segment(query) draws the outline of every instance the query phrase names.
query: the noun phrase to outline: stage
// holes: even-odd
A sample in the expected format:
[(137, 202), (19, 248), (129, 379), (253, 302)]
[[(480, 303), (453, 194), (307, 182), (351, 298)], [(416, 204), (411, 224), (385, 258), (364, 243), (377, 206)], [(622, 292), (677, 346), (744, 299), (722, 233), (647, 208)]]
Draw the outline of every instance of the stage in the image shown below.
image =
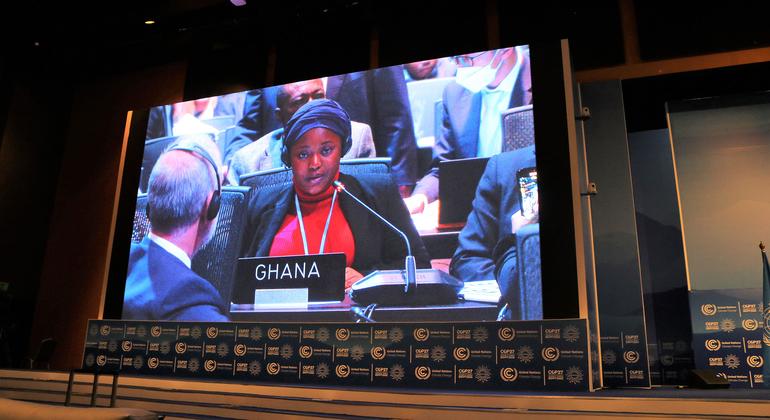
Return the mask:
[[(166, 379), (125, 375), (120, 377), (116, 406), (150, 410), (171, 418), (256, 418), (319, 417), (348, 418), (454, 418), (493, 419), (501, 416), (527, 418), (535, 416), (585, 418), (600, 416), (604, 418), (626, 418), (633, 417), (656, 418), (770, 418), (770, 390), (752, 389), (699, 390), (662, 387), (650, 389), (601, 390), (595, 392), (535, 393), (519, 392), (511, 393), (432, 391), (359, 388), (302, 387), (278, 384), (257, 384)], [(63, 405), (68, 381), (68, 371), (0, 370), (0, 397), (35, 402)], [(92, 375), (78, 374), (72, 399), (73, 406), (86, 406), (90, 401)], [(112, 377), (102, 376), (100, 382), (97, 405), (106, 406), (109, 402)]]

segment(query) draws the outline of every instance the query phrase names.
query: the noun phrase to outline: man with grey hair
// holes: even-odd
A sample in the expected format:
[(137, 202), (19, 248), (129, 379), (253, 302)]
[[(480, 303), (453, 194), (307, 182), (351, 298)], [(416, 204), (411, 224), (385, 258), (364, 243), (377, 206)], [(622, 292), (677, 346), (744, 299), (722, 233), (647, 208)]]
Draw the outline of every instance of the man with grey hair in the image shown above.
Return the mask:
[(216, 228), (220, 186), (219, 171), (221, 158), (216, 146), (207, 136), (191, 135), (182, 137), (162, 154), (153, 168), (149, 180), (147, 209), (151, 227), (148, 236), (140, 243), (131, 246), (124, 298), (123, 319), (209, 321), (228, 321), (226, 305), (218, 292), (208, 281), (191, 270), (191, 258), (209, 242)]

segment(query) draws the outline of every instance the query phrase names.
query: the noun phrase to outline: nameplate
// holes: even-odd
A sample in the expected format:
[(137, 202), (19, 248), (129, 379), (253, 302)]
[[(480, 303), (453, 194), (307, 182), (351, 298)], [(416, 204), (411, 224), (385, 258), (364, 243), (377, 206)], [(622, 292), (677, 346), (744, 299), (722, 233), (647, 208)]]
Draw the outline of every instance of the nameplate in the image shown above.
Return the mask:
[(342, 301), (344, 297), (344, 290), (346, 261), (344, 253), (332, 253), (328, 254), (288, 256), (280, 257), (262, 257), (240, 258), (237, 267), (237, 279), (240, 284), (252, 284), (255, 291), (269, 289), (307, 289), (307, 300), (311, 302), (323, 302)]

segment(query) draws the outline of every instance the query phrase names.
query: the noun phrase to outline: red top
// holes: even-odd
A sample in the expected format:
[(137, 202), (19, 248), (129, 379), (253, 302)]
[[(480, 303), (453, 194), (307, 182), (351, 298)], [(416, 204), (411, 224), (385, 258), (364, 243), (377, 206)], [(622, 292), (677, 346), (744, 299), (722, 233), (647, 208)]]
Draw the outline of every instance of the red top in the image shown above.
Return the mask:
[[(314, 196), (308, 196), (299, 191), (296, 191), (300, 204), (308, 246), (308, 252), (313, 255), (318, 253), (332, 198), (334, 187), (330, 186), (325, 192)], [(355, 241), (347, 221), (340, 207), (340, 196), (339, 192), (334, 205), (327, 235), (324, 253), (330, 253), (343, 252), (346, 257), (346, 266), (351, 266), (355, 256)], [(273, 240), (269, 254), (271, 256), (304, 255), (303, 242), (296, 211), (290, 211), (285, 217)]]

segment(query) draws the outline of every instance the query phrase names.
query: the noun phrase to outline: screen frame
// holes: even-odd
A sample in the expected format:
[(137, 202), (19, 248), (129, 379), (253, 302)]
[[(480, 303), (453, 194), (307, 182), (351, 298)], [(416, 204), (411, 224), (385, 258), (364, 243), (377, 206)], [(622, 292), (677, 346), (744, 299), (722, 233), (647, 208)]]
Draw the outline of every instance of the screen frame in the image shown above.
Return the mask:
[[(559, 319), (580, 317), (578, 261), (576, 251), (575, 221), (573, 203), (573, 188), (570, 152), (570, 140), (567, 108), (565, 81), (573, 79), (570, 68), (564, 65), (563, 42), (558, 39), (529, 42), (534, 107), (535, 143), (539, 194), (542, 294), (544, 319)], [(149, 109), (129, 111), (128, 121), (129, 133), (126, 137), (124, 169), (120, 182), (119, 199), (113, 234), (104, 303), (103, 319), (121, 319), (134, 213), (142, 162), (146, 130), (149, 119)]]

